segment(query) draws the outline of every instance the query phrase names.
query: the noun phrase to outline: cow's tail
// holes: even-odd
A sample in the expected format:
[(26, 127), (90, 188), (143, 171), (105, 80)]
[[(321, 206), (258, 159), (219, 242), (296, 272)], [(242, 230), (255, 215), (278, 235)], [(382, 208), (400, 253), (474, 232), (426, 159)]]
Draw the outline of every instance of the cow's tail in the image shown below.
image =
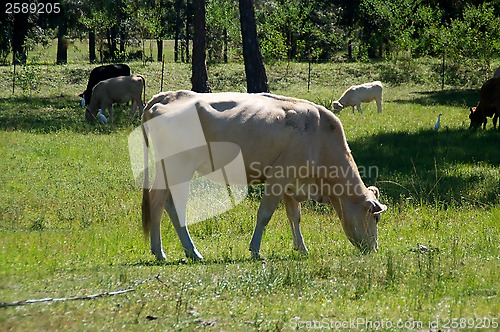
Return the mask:
[(143, 188), (142, 211), (142, 225), (145, 238), (148, 237), (150, 233), (151, 220), (150, 207), (149, 182), (149, 157), (148, 153), (149, 147), (149, 143), (145, 124), (143, 122), (141, 126), (144, 140), (144, 173)]

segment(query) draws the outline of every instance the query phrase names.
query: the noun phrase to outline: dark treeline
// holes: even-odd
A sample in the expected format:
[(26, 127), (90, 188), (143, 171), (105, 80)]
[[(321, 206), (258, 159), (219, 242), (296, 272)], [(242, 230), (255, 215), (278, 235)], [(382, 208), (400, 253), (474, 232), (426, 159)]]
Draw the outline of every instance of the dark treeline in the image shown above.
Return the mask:
[[(266, 61), (287, 59), (303, 61), (327, 61), (341, 57), (361, 61), (372, 58), (400, 58), (407, 59), (424, 56), (455, 58), (460, 62), (462, 58), (473, 59), (479, 67), (489, 68), (492, 59), (500, 50), (500, 3), (496, 1), (460, 0), (254, 0), (258, 37), (263, 57)], [(27, 52), (37, 44), (44, 44), (57, 37), (57, 63), (66, 63), (68, 42), (75, 39), (88, 40), (90, 62), (123, 61), (133, 59), (160, 61), (163, 53), (163, 40), (170, 39), (175, 41), (175, 61), (191, 61), (191, 52), (194, 24), (193, 0), (104, 0), (100, 1), (84, 0), (60, 0), (60, 13), (30, 13), (8, 14), (0, 22), (0, 62), (5, 64), (14, 61), (26, 61)], [(208, 62), (227, 62), (229, 58), (240, 58), (243, 54), (238, 0), (206, 0), (206, 49)], [(144, 45), (146, 39), (157, 40), (158, 52), (154, 58)]]

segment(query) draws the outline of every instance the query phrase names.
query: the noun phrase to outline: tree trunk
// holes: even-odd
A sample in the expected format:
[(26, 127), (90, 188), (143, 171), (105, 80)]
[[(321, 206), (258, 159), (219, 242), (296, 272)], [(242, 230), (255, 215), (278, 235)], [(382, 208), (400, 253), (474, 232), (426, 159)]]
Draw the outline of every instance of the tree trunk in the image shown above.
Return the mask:
[(353, 51), (352, 43), (352, 39), (350, 37), (348, 40), (348, 59), (352, 60), (353, 59), (353, 55), (352, 51)]
[(223, 59), (224, 63), (228, 63), (228, 35), (227, 30), (225, 27), (223, 30)]
[(67, 57), (68, 41), (66, 37), (67, 31), (67, 27), (66, 22), (61, 22), (58, 28), (57, 39), (58, 40), (57, 44), (57, 48), (56, 63), (59, 64), (66, 64), (67, 62)]
[(240, 18), (244, 60), (247, 85), (247, 91), (250, 93), (265, 92), (269, 92), (266, 72), (263, 61), (258, 42), (257, 35), (253, 0), (239, 0)]
[(114, 62), (116, 58), (117, 45), (116, 43), (117, 31), (117, 27), (115, 24), (110, 30), (110, 48), (111, 58)]
[(18, 64), (20, 63), (25, 64), (27, 56), (25, 47), (24, 46), (27, 33), (29, 28), (28, 24), (28, 20), (29, 14), (18, 13), (13, 16), (14, 20), (13, 25), (13, 35), (12, 42), (13, 58), (13, 62)]
[(193, 50), (192, 59), (192, 77), (191, 79), (193, 91), (202, 93), (211, 92), (211, 90), (208, 84), (208, 76), (206, 64), (206, 23), (205, 0), (193, 0), (194, 18)]
[(163, 57), (163, 40), (161, 39), (157, 39), (157, 51), (158, 49), (157, 57), (157, 61), (160, 62), (162, 61)]
[(125, 33), (124, 31), (120, 31), (120, 35), (119, 50), (121, 58), (123, 55), (124, 57), (125, 51), (125, 44), (126, 38)]
[(95, 45), (96, 40), (95, 39), (95, 35), (94, 31), (90, 31), (89, 34), (89, 60), (92, 64), (93, 63), (97, 60), (96, 58)]
[(182, 0), (176, 0), (175, 4), (176, 20), (175, 28), (174, 45), (174, 61), (177, 62), (179, 61), (179, 41), (181, 37), (182, 21), (181, 14), (182, 4), (183, 4)]
[(189, 45), (190, 35), (191, 15), (191, 10), (189, 0), (188, 0), (186, 4), (186, 10), (185, 31), (185, 60), (187, 64), (190, 60), (190, 49)]

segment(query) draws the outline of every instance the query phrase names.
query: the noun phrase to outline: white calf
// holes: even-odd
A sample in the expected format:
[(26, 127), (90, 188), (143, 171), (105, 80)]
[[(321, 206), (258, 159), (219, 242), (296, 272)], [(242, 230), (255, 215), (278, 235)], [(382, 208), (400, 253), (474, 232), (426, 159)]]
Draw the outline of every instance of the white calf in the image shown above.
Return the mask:
[(113, 122), (112, 105), (114, 103), (125, 103), (129, 101), (132, 101), (131, 117), (133, 118), (136, 111), (136, 106), (142, 112), (144, 105), (141, 97), (144, 90), (144, 94), (143, 98), (145, 98), (145, 78), (141, 75), (134, 75), (132, 76), (121, 76), (103, 80), (95, 85), (92, 91), (92, 97), (89, 105), (86, 110), (86, 119), (90, 122), (97, 120), (97, 114), (100, 108), (104, 112), (105, 109), (109, 109), (110, 120), (111, 124)]
[(333, 107), (335, 112), (340, 112), (344, 108), (351, 105), (354, 114), (354, 105), (357, 109), (361, 113), (361, 102), (370, 102), (374, 100), (376, 101), (378, 112), (381, 113), (382, 111), (382, 93), (383, 87), (381, 81), (374, 81), (376, 82), (367, 83), (359, 85), (352, 86), (343, 93), (339, 100), (333, 102)]

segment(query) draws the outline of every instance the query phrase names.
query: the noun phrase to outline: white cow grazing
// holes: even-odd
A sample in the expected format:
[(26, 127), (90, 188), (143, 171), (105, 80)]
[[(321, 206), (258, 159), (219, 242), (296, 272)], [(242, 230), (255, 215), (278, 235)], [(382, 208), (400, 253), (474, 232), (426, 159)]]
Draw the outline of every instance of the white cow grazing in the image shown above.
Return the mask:
[[(142, 218), (144, 233), (150, 236), (152, 254), (159, 260), (166, 260), (162, 246), (160, 227), (163, 209), (167, 211), (188, 258), (203, 260), (188, 232), (185, 207), (186, 197), (176, 198), (183, 179), (191, 179), (195, 172), (210, 174), (227, 163), (217, 164), (212, 147), (221, 142), (227, 142), (239, 147), (242, 156), (247, 184), (265, 183), (264, 192), (257, 215), (257, 219), (250, 245), (251, 256), (258, 259), (263, 231), (282, 199), (292, 229), (294, 249), (307, 253), (300, 229), (301, 210), (300, 202), (311, 199), (324, 203), (331, 203), (340, 219), (344, 231), (349, 241), (363, 251), (378, 251), (377, 226), (381, 213), (388, 208), (378, 201), (379, 192), (377, 188), (364, 185), (349, 149), (341, 122), (331, 111), (308, 101), (269, 94), (223, 93), (200, 94), (189, 91), (162, 92), (152, 98), (146, 106), (142, 119), (145, 142)], [(149, 141), (151, 141), (156, 156), (161, 155), (161, 149), (167, 147), (176, 151), (167, 158), (156, 161), (155, 183), (150, 188), (147, 164)], [(188, 118), (195, 121), (200, 134), (185, 128)], [(196, 148), (190, 148), (185, 141), (198, 134), (200, 144), (190, 144)], [(173, 171), (182, 175), (182, 179), (168, 175)]]
[[(103, 80), (96, 84), (92, 90), (91, 100), (89, 105), (86, 110), (86, 119), (90, 122), (96, 121), (97, 114), (100, 108), (104, 112), (105, 109), (109, 109), (110, 121), (112, 124), (112, 103), (124, 103), (132, 100), (131, 118), (133, 118), (138, 107), (141, 113), (144, 107), (142, 99), (145, 101), (145, 78), (141, 75), (134, 75), (132, 76), (120, 76)], [(144, 90), (144, 95), (141, 99), (143, 92)]]
[(344, 108), (351, 105), (354, 114), (354, 105), (357, 109), (361, 113), (361, 102), (370, 102), (375, 100), (377, 105), (378, 113), (382, 113), (382, 97), (383, 87), (381, 81), (374, 81), (374, 82), (358, 85), (352, 86), (343, 93), (339, 100), (333, 102), (333, 107), (335, 112), (340, 112)]

